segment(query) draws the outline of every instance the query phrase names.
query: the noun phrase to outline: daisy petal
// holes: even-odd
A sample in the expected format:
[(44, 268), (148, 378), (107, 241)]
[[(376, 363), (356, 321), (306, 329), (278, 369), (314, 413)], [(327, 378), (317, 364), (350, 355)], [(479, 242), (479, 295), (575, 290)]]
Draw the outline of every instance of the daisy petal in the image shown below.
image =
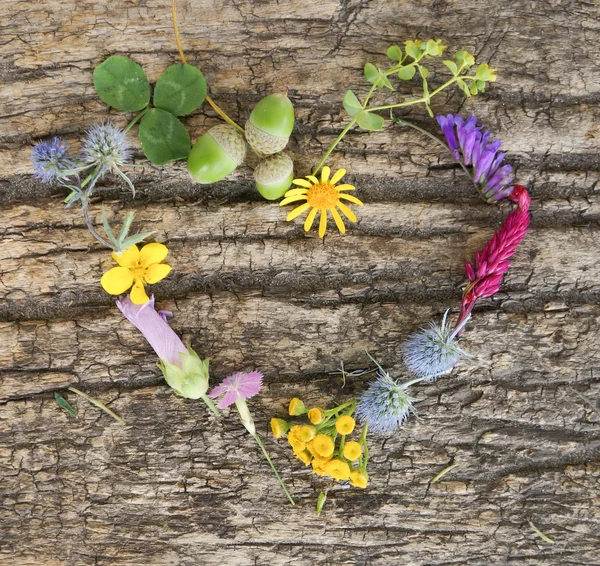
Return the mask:
[(114, 267), (104, 274), (101, 279), (101, 285), (106, 292), (112, 295), (119, 295), (127, 291), (132, 286), (134, 281), (133, 276), (130, 270), (124, 267)]
[(304, 195), (296, 195), (294, 196), (290, 196), (285, 198), (280, 202), (280, 206), (283, 206), (287, 204), (303, 200), (307, 200), (307, 197)]
[(313, 208), (308, 214), (304, 224), (304, 228), (305, 232), (309, 232), (311, 228), (318, 210), (317, 208)]
[(294, 179), (292, 183), (301, 187), (310, 188), (312, 187), (312, 183), (308, 181), (305, 179)]
[(152, 264), (145, 270), (144, 277), (145, 281), (149, 284), (153, 284), (158, 282), (166, 277), (170, 272), (172, 268), (166, 264)]
[(130, 294), (130, 298), (133, 303), (138, 305), (143, 304), (149, 301), (149, 297), (147, 295), (145, 291), (144, 286), (141, 280), (136, 280)]
[(296, 188), (294, 189), (289, 190), (285, 193), (284, 197), (295, 196), (301, 194), (306, 194), (309, 190), (305, 188)]
[(306, 178), (312, 182), (314, 183), (312, 184), (318, 184), (319, 182), (319, 181), (316, 176), (312, 175), (307, 175)]
[(286, 219), (287, 221), (291, 221), (292, 220), (298, 216), (303, 212), (311, 206), (307, 203), (304, 203), (293, 210), (287, 215)]
[(340, 199), (344, 199), (356, 204), (360, 206), (364, 206), (364, 203), (354, 196), (352, 195), (341, 194), (339, 197)]
[(119, 255), (115, 252), (111, 253), (112, 258), (117, 262), (119, 266), (126, 268), (132, 268), (137, 266), (140, 256), (139, 248), (135, 245), (133, 245)]
[(329, 210), (331, 211), (331, 212), (337, 227), (340, 232), (340, 233), (344, 234), (346, 230), (345, 226), (341, 217), (338, 212), (335, 208), (333, 208)]
[(327, 183), (329, 179), (330, 172), (330, 168), (328, 166), (324, 166), (322, 169), (321, 176), (321, 182), (323, 183)]
[(165, 245), (158, 243), (150, 243), (143, 247), (140, 253), (140, 265), (145, 268), (150, 265), (159, 263), (164, 260), (168, 253), (168, 249)]
[(319, 230), (318, 233), (319, 237), (322, 238), (324, 237), (326, 231), (327, 221), (327, 210), (325, 209), (321, 209), (320, 214)]
[(355, 190), (355, 186), (354, 186), (350, 184), (343, 184), (335, 187), (339, 191), (348, 191)]
[(338, 170), (337, 170), (335, 174), (333, 176), (330, 181), (330, 183), (334, 185), (343, 178), (346, 173), (346, 169), (342, 168)]
[(355, 214), (354, 213), (351, 209), (341, 202), (338, 202), (337, 205), (341, 212), (352, 222), (356, 222), (357, 219)]

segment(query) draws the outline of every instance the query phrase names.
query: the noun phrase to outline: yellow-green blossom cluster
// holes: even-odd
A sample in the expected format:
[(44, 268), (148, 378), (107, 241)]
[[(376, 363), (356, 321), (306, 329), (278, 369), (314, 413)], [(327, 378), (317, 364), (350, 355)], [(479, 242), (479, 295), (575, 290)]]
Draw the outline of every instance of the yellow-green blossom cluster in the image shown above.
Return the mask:
[[(353, 400), (328, 410), (317, 407), (309, 408), (299, 399), (294, 397), (289, 404), (289, 416), (305, 416), (309, 422), (305, 424), (295, 424), (280, 418), (271, 418), (271, 427), (274, 437), (279, 438), (287, 435), (287, 440), (297, 458), (307, 466), (311, 466), (313, 473), (322, 476), (328, 476), (338, 481), (349, 481), (354, 487), (365, 488), (368, 482), (368, 475), (366, 470), (368, 458), (368, 450), (366, 442), (367, 426), (363, 427), (359, 435), (353, 415), (356, 402)], [(358, 436), (358, 440), (349, 438), (353, 434)]]

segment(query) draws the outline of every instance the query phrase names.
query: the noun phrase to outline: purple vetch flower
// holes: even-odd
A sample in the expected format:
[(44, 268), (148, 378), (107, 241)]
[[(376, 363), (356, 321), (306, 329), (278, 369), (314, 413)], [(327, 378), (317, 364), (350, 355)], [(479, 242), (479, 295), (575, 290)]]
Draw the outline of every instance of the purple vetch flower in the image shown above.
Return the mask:
[(491, 135), (489, 131), (482, 131), (483, 126), (477, 126), (477, 117), (471, 116), (465, 121), (462, 116), (450, 114), (446, 116), (438, 115), (436, 119), (441, 128), (449, 147), (456, 159), (460, 161), (459, 148), (462, 155), (462, 161), (465, 166), (471, 166), (474, 171), (472, 179), (482, 195), (487, 202), (494, 202), (506, 197), (512, 193), (513, 170), (511, 165), (503, 164), (506, 153), (500, 152), (501, 141), (490, 141)]
[(215, 414), (219, 416), (219, 412), (207, 395), (209, 376), (209, 359), (201, 360), (193, 350), (187, 348), (166, 321), (167, 316), (171, 314), (166, 311), (156, 311), (154, 307), (154, 296), (144, 304), (134, 304), (128, 296), (118, 300), (116, 304), (125, 317), (143, 334), (160, 359), (159, 366), (167, 382), (178, 395), (192, 399), (202, 399)]
[(68, 144), (58, 137), (54, 137), (50, 140), (42, 141), (33, 147), (31, 151), (31, 159), (33, 164), (35, 177), (45, 183), (50, 184), (63, 176), (64, 172), (74, 168), (75, 164), (73, 160), (68, 157), (67, 152), (69, 147)]
[(224, 395), (218, 405), (218, 409), (223, 409), (235, 403), (239, 400), (245, 400), (258, 394), (262, 386), (262, 382), (263, 374), (257, 371), (247, 373), (235, 373), (227, 377), (209, 393), (209, 397), (214, 399), (222, 395)]

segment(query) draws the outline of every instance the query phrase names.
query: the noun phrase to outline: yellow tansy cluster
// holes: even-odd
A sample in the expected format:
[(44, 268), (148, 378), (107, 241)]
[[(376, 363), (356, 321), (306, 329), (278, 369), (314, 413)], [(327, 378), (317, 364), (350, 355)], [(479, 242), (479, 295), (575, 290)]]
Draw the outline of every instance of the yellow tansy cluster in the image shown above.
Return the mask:
[(354, 400), (328, 410), (317, 407), (308, 409), (302, 400), (294, 397), (290, 402), (288, 411), (290, 416), (306, 416), (310, 424), (294, 424), (280, 418), (271, 418), (271, 427), (274, 437), (280, 438), (286, 435), (288, 442), (297, 458), (307, 466), (311, 466), (313, 473), (322, 476), (328, 476), (338, 481), (349, 481), (351, 485), (364, 489), (369, 481), (366, 469), (368, 457), (368, 449), (366, 443), (366, 427), (363, 428), (358, 440), (346, 439), (356, 430), (356, 422), (352, 416), (355, 406)]

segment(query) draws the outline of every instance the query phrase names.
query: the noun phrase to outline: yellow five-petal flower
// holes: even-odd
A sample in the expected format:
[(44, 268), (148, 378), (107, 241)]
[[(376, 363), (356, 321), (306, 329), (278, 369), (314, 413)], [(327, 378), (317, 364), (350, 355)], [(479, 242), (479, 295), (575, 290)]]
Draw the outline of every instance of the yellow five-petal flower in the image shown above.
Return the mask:
[(144, 289), (144, 284), (153, 284), (165, 278), (171, 272), (171, 266), (161, 263), (169, 252), (165, 245), (158, 243), (146, 244), (140, 251), (135, 244), (120, 254), (112, 252), (112, 258), (120, 265), (111, 269), (101, 277), (101, 284), (105, 291), (113, 295), (121, 295), (131, 288), (130, 299), (135, 304), (143, 304), (150, 300)]

